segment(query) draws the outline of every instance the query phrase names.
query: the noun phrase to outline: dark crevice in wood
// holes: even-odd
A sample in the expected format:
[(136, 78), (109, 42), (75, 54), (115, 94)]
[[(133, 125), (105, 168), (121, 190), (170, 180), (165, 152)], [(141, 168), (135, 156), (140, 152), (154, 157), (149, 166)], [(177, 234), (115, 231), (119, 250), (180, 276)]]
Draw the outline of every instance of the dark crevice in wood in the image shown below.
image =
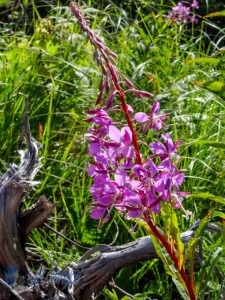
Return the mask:
[(33, 205), (26, 210), (22, 212), (19, 216), (18, 220), (19, 226), (19, 230), (21, 238), (25, 241), (27, 237), (34, 228), (38, 228), (42, 226), (48, 217), (52, 214), (54, 206), (53, 204), (49, 202), (45, 196), (41, 196)]

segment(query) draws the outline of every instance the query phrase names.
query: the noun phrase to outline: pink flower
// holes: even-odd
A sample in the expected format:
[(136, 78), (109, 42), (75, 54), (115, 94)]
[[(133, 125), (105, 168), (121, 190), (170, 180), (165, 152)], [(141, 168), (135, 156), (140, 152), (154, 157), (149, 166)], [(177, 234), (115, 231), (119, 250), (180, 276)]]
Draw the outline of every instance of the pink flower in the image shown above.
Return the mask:
[(194, 9), (198, 9), (199, 7), (199, 1), (197, 0), (193, 0), (192, 4), (190, 6)]
[(197, 18), (195, 16), (191, 16), (191, 9), (198, 9), (199, 7), (199, 3), (197, 0), (193, 0), (193, 1), (189, 6), (185, 5), (181, 2), (179, 2), (176, 6), (172, 8), (172, 13), (171, 11), (168, 15), (168, 19), (169, 19), (173, 22), (185, 23), (189, 22), (196, 23), (198, 22)]
[(155, 155), (160, 157), (163, 162), (166, 159), (173, 159), (174, 155), (175, 157), (177, 153), (177, 149), (181, 143), (181, 141), (178, 141), (174, 144), (169, 134), (167, 133), (161, 135), (164, 140), (165, 144), (163, 144), (160, 142), (155, 142), (151, 143), (150, 148), (151, 150)]
[(93, 116), (85, 120), (86, 122), (91, 123), (98, 125), (98, 127), (96, 128), (89, 128), (89, 132), (94, 133), (92, 134), (96, 135), (100, 137), (103, 137), (108, 134), (108, 130), (110, 125), (112, 124), (112, 120), (111, 119), (108, 115), (106, 111), (103, 109), (95, 109), (85, 112), (88, 114)]
[(142, 124), (144, 124), (143, 133), (145, 133), (148, 128), (150, 129), (154, 129), (157, 131), (158, 131), (164, 127), (164, 122), (169, 116), (169, 114), (159, 115), (160, 105), (157, 101), (153, 103), (152, 109), (149, 116), (145, 113), (141, 112), (136, 113), (134, 117), (134, 119), (138, 122)]
[(115, 152), (117, 156), (117, 158), (122, 158), (120, 157), (127, 158), (133, 158), (134, 156), (134, 152), (133, 148), (131, 144), (132, 140), (132, 135), (131, 131), (129, 127), (124, 127), (120, 130), (115, 126), (114, 125), (110, 125), (109, 128), (109, 137), (112, 141), (117, 143), (121, 145), (117, 148)]

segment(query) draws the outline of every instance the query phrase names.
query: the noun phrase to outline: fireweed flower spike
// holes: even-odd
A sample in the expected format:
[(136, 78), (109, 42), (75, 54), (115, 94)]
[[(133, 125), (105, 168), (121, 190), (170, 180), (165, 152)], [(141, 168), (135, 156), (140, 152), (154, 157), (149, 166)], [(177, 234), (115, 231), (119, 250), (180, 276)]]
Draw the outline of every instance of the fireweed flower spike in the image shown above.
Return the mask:
[[(71, 8), (79, 23), (81, 28), (86, 34), (95, 49), (94, 58), (102, 71), (98, 97), (96, 103), (97, 107), (87, 112), (89, 116), (86, 121), (91, 124), (86, 136), (89, 141), (89, 153), (92, 157), (92, 162), (87, 171), (94, 181), (90, 190), (94, 202), (90, 213), (92, 218), (99, 220), (99, 225), (109, 220), (112, 209), (116, 209), (128, 219), (133, 218), (140, 218), (148, 224), (148, 229), (157, 239), (166, 250), (180, 275), (181, 281), (189, 295), (191, 300), (195, 300), (194, 289), (178, 257), (170, 243), (153, 222), (151, 214), (160, 214), (162, 203), (169, 206), (173, 209), (182, 207), (182, 198), (185, 194), (179, 190), (184, 180), (184, 171), (177, 168), (176, 163), (177, 151), (181, 141), (174, 143), (170, 135), (165, 132), (165, 123), (169, 115), (159, 115), (159, 102), (154, 102), (150, 114), (139, 112), (133, 116), (133, 108), (126, 101), (126, 95), (130, 94), (135, 98), (151, 97), (150, 93), (137, 90), (134, 86), (115, 66), (115, 61), (117, 57), (89, 27), (77, 4), (73, 2)], [(154, 141), (146, 148), (150, 156), (141, 154), (137, 135), (143, 127), (145, 133), (147, 130), (164, 131), (161, 135), (161, 140)], [(125, 121), (115, 122), (117, 111), (124, 113)]]

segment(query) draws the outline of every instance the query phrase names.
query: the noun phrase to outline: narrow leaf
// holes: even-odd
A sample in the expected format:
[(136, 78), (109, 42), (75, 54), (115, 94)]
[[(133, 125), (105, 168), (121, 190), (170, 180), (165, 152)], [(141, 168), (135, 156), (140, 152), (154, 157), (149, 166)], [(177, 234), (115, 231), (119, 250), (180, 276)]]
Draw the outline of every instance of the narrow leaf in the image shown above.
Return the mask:
[(214, 211), (213, 208), (200, 222), (193, 238), (190, 239), (186, 248), (185, 249), (185, 261), (188, 259), (192, 259), (192, 258), (194, 254), (195, 248), (196, 250), (196, 245), (200, 236), (201, 236), (205, 228), (205, 227), (211, 218), (212, 215)]
[(207, 192), (205, 193), (201, 192), (203, 193), (194, 193), (189, 196), (189, 198), (197, 198), (210, 200), (215, 202), (220, 203), (225, 205), (225, 199), (223, 197), (217, 196)]
[(183, 298), (181, 299), (188, 300), (190, 299), (185, 290), (183, 286), (174, 278), (172, 278), (173, 281), (176, 286), (177, 289), (180, 294), (180, 296)]
[(222, 10), (224, 11), (210, 13), (204, 16), (203, 17), (203, 18), (218, 17), (225, 17), (225, 10)]
[(205, 145), (216, 148), (220, 148), (225, 149), (225, 143), (215, 141), (211, 140), (195, 140), (197, 141), (193, 141), (192, 140), (191, 145)]
[(214, 94), (220, 97), (224, 100), (225, 100), (225, 83), (221, 81), (212, 81), (213, 80), (204, 82), (198, 81), (193, 81), (193, 85), (194, 84), (209, 91)]
[(219, 64), (221, 60), (217, 58), (207, 57), (196, 57), (196, 58), (189, 60), (185, 63), (190, 64), (195, 64), (193, 63), (200, 64), (211, 64), (215, 65)]

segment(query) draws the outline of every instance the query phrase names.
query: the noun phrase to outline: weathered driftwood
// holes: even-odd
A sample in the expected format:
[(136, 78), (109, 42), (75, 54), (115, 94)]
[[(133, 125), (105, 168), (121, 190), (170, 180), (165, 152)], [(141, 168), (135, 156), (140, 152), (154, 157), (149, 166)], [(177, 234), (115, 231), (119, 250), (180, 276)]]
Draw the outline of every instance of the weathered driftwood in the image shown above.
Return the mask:
[[(41, 278), (34, 277), (29, 286), (23, 288), (23, 292), (20, 292), (22, 286), (15, 286), (14, 293), (27, 300), (52, 299), (80, 299), (84, 300), (93, 299), (93, 295), (95, 295), (102, 290), (103, 287), (107, 285), (118, 270), (130, 264), (155, 258), (157, 257), (155, 250), (150, 237), (142, 237), (133, 242), (120, 246), (115, 246), (99, 245), (88, 251), (86, 253), (79, 262), (75, 263), (73, 262), (63, 269), (48, 273), (45, 277)], [(198, 226), (199, 223), (197, 223), (187, 231), (181, 234), (181, 239), (186, 247), (189, 240), (194, 236), (195, 230)], [(0, 298), (3, 299), (17, 299), (12, 294), (12, 298)], [(220, 230), (220, 228), (211, 228), (213, 229)]]
[[(93, 299), (93, 295), (95, 295), (102, 290), (103, 287), (107, 285), (118, 270), (128, 265), (133, 263), (151, 259), (157, 257), (153, 244), (150, 237), (142, 237), (133, 242), (120, 246), (99, 245), (86, 252), (79, 262), (76, 263), (72, 262), (62, 270), (59, 269), (45, 274), (42, 278), (34, 277), (29, 286), (23, 286), (23, 292), (20, 292), (21, 286), (14, 288), (14, 292), (18, 294), (24, 299), (30, 300), (43, 299), (80, 299), (84, 300)], [(181, 239), (186, 246), (188, 242), (194, 235), (195, 230), (198, 226), (198, 222), (194, 226), (187, 231), (181, 234)]]
[[(25, 299), (29, 299), (33, 300), (40, 299), (79, 299), (86, 300), (91, 299), (102, 290), (103, 287), (107, 285), (118, 270), (133, 263), (152, 259), (157, 257), (157, 255), (150, 237), (142, 237), (130, 243), (120, 246), (99, 245), (86, 252), (79, 262), (76, 263), (72, 262), (64, 269), (51, 272), (36, 285), (30, 286), (30, 289), (20, 294)], [(189, 230), (181, 234), (181, 239), (186, 247), (188, 242), (194, 235), (197, 228), (200, 222), (196, 222)], [(220, 230), (220, 228), (211, 228), (213, 229)], [(40, 297), (41, 293), (43, 298)]]
[[(20, 145), (22, 145), (22, 138), (25, 137), (27, 151), (19, 150), (21, 161), (19, 166), (12, 164), (0, 180), (0, 278), (4, 280), (8, 277), (9, 281), (13, 281), (10, 277), (12, 272), (20, 274), (24, 276), (28, 275), (28, 268), (26, 264), (25, 250), (24, 247), (26, 237), (32, 229), (32, 228), (40, 226), (47, 218), (53, 209), (52, 205), (43, 197), (38, 200), (33, 206), (26, 211), (20, 212), (21, 204), (24, 198), (35, 185), (33, 179), (42, 164), (38, 156), (38, 152), (40, 147), (39, 143), (35, 141), (31, 135), (28, 118), (28, 102), (26, 98), (26, 108), (23, 121), (23, 129), (20, 141)], [(0, 299), (4, 299), (3, 292), (4, 288), (0, 284)]]

